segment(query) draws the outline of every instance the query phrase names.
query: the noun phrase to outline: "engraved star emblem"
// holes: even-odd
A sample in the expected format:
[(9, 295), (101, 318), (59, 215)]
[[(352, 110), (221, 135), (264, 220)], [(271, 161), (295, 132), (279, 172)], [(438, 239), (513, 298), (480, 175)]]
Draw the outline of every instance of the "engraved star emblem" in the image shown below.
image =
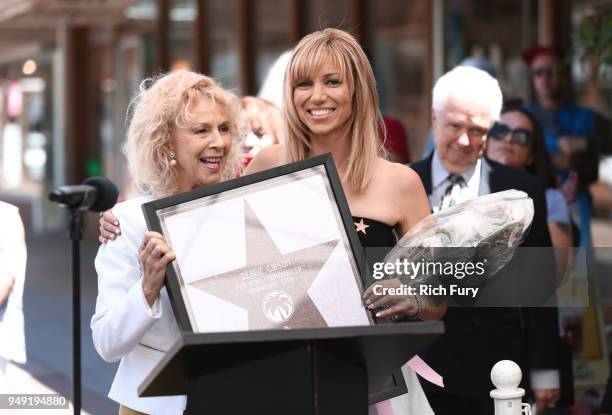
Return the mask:
[(365, 224), (363, 220), (363, 218), (361, 218), (360, 222), (354, 222), (354, 224), (356, 227), (356, 231), (359, 232), (363, 232), (363, 234), (366, 234), (366, 230), (370, 225)]
[[(244, 267), (202, 279), (190, 284), (194, 287), (240, 307), (248, 311), (248, 330), (284, 328), (328, 327), (319, 311), (308, 295), (308, 290), (338, 243), (337, 239), (283, 255), (279, 250), (249, 204), (245, 201), (245, 237), (247, 262)], [(277, 307), (271, 312), (286, 317), (285, 321), (272, 321), (270, 317), (270, 307)], [(284, 306), (292, 308), (290, 313)]]

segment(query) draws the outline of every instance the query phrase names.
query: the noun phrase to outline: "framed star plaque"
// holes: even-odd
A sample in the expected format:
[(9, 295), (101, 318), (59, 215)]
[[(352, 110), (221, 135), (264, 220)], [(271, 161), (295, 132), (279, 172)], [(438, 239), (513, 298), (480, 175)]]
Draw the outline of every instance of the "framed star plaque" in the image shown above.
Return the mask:
[(372, 325), (373, 321), (370, 313), (362, 304), (364, 257), (332, 157), (325, 155), (147, 203), (142, 206), (149, 229), (162, 233), (177, 257), (167, 268), (166, 286), (181, 330), (195, 333)]

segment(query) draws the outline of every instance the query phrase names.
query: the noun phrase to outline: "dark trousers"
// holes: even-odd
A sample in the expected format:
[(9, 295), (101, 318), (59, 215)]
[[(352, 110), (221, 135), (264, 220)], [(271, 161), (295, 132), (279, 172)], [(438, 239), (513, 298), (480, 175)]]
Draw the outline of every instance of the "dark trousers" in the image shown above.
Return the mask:
[(489, 397), (477, 398), (462, 397), (442, 394), (427, 394), (427, 398), (433, 411), (437, 415), (494, 415), (494, 408), (493, 399)]

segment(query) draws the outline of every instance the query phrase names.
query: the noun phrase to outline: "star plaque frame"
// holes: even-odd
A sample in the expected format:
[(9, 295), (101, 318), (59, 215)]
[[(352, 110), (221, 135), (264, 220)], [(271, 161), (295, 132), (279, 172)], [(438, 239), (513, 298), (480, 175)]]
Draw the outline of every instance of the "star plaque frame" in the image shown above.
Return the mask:
[(373, 325), (372, 313), (363, 306), (361, 297), (364, 287), (365, 259), (333, 159), (327, 154), (146, 203), (143, 208), (148, 228), (164, 235), (177, 258), (166, 268), (166, 286), (179, 327), (183, 331), (196, 333)]

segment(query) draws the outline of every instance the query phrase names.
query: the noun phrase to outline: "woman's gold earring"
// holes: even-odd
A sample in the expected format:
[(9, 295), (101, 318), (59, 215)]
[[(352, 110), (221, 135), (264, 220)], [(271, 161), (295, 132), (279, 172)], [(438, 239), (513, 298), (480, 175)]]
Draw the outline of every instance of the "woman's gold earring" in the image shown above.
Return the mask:
[(172, 166), (176, 166), (177, 162), (176, 161), (176, 154), (174, 150), (170, 150), (169, 152), (170, 164)]

